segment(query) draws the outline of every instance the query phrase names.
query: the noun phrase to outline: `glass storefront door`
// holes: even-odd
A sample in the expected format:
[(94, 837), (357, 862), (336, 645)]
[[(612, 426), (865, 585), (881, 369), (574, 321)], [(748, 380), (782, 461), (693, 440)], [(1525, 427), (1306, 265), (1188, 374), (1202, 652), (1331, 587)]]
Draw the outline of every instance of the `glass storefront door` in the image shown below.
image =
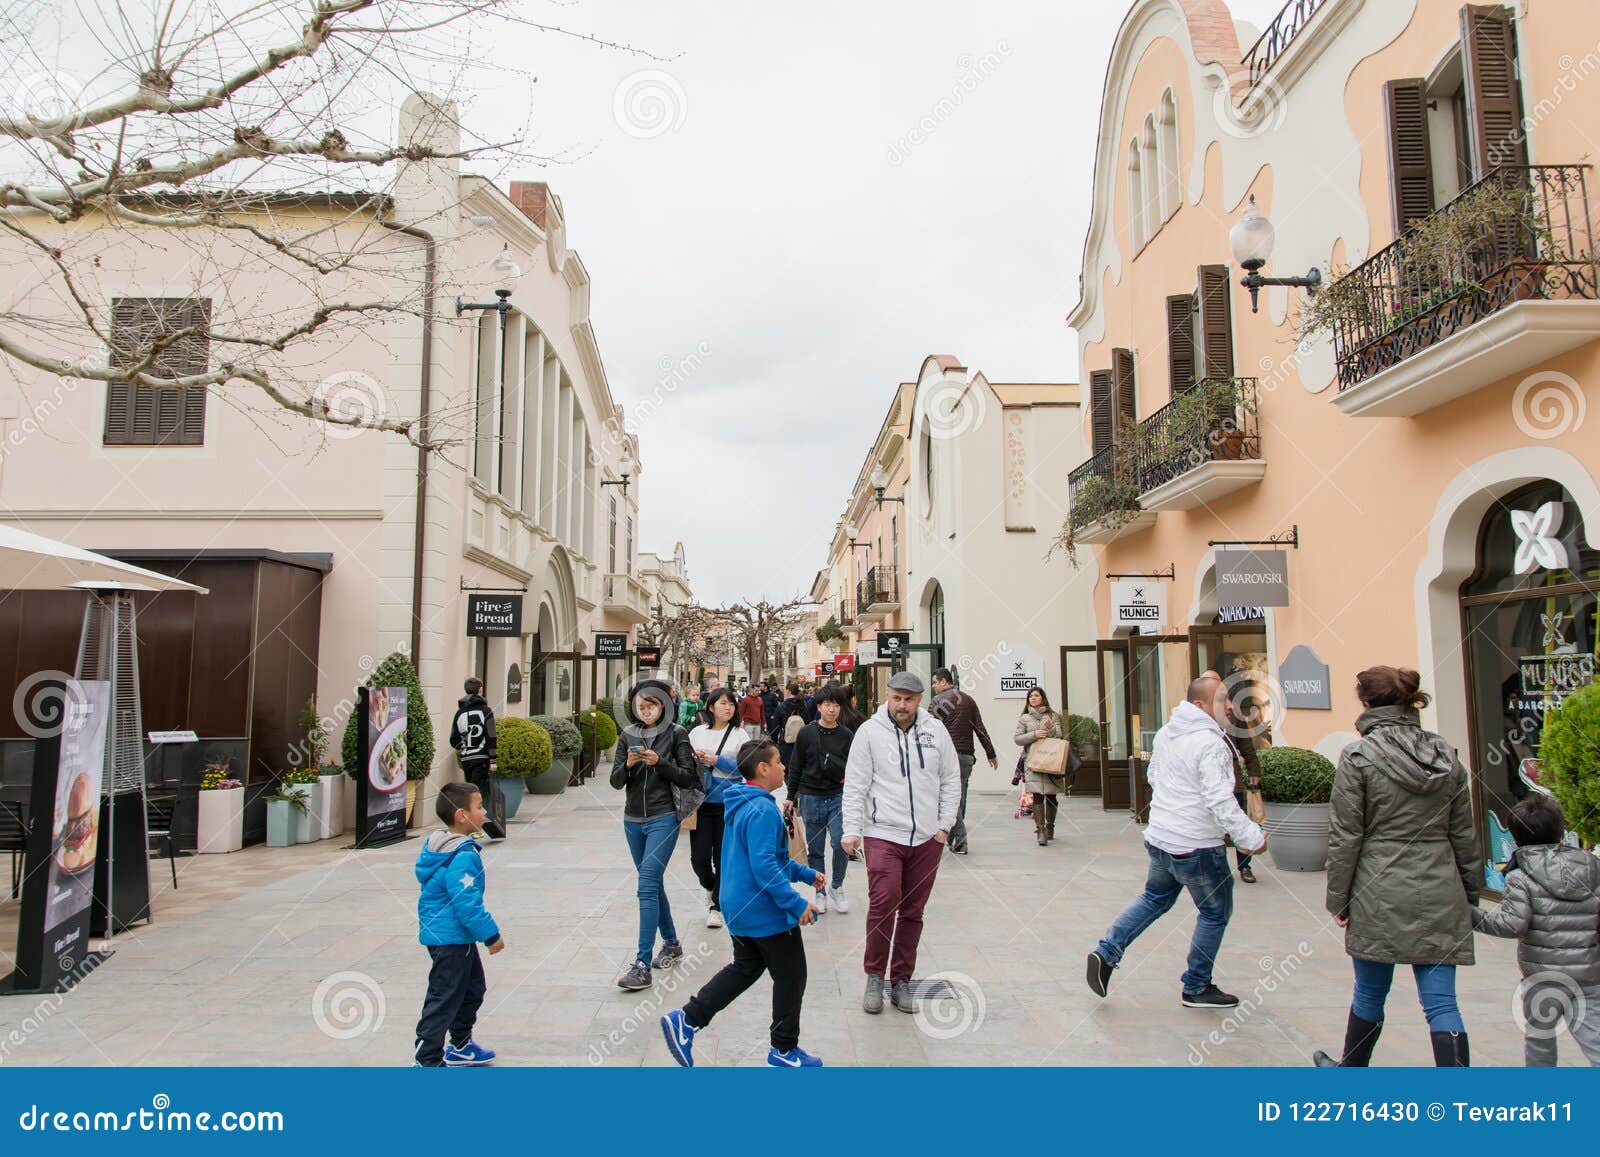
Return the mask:
[(1147, 822), (1151, 791), (1145, 771), (1154, 746), (1155, 735), (1166, 722), (1173, 706), (1184, 698), (1188, 682), (1187, 667), (1190, 660), (1186, 636), (1136, 636), (1128, 640), (1132, 657), (1129, 682), (1129, 733), (1134, 743), (1130, 756), (1130, 803), (1139, 823)]
[[(1511, 807), (1540, 787), (1539, 742), (1544, 720), (1570, 693), (1594, 681), (1600, 648), (1597, 601), (1600, 597), (1600, 553), (1587, 549), (1581, 514), (1564, 490), (1554, 483), (1537, 483), (1506, 497), (1492, 507), (1480, 530), (1477, 571), (1462, 587), (1462, 615), (1466, 644), (1475, 804), (1487, 888), (1498, 893), (1513, 844), (1505, 821)], [(1524, 545), (1534, 536), (1544, 539), (1545, 549), (1537, 554)]]
[(1082, 732), (1092, 726), (1092, 742), (1086, 742), (1077, 748), (1083, 763), (1070, 791), (1071, 795), (1096, 796), (1101, 794), (1102, 779), (1098, 698), (1099, 688), (1095, 645), (1064, 645), (1060, 649), (1062, 700), (1055, 706), (1062, 713), (1064, 733), (1070, 740), (1074, 724)]
[(1127, 810), (1132, 800), (1129, 778), (1130, 728), (1128, 705), (1128, 652), (1126, 639), (1102, 640), (1096, 644), (1098, 675), (1097, 720), (1100, 732), (1101, 797), (1103, 810)]

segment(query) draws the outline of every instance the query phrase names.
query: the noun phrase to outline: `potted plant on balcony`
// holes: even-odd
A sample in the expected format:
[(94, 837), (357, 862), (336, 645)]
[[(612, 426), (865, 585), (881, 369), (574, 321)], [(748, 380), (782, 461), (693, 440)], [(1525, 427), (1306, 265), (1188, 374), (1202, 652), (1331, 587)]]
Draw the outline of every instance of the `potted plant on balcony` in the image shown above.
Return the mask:
[(273, 792), (263, 797), (267, 811), (267, 843), (269, 847), (287, 847), (296, 843), (297, 818), (308, 809), (306, 788), (281, 781)]
[(294, 813), (294, 843), (313, 843), (321, 838), (319, 818), (315, 810), (318, 801), (317, 794), (321, 778), (319, 772), (310, 768), (296, 768), (286, 772), (281, 782), (302, 795), (305, 805)]
[(533, 716), (533, 720), (548, 733), (552, 746), (552, 759), (548, 772), (527, 778), (527, 789), (535, 794), (558, 794), (565, 789), (573, 775), (576, 760), (583, 748), (583, 736), (577, 725), (570, 720), (548, 715)]
[(508, 820), (514, 817), (523, 799), (527, 780), (544, 776), (551, 771), (553, 746), (550, 733), (534, 719), (507, 717), (499, 721), (495, 775), (505, 797), (505, 813)]
[[(407, 771), (406, 810), (408, 824), (413, 813), (418, 783), (427, 779), (431, 769), (435, 751), (433, 726), (415, 668), (402, 652), (394, 652), (380, 663), (366, 682), (368, 687), (401, 686), (407, 688), (407, 724), (402, 741)], [(353, 782), (364, 771), (358, 765), (358, 727), (363, 723), (359, 712), (350, 711), (341, 740), (341, 762), (347, 778)]]
[(1266, 813), (1264, 828), (1268, 836), (1268, 850), (1276, 868), (1291, 871), (1321, 871), (1326, 869), (1330, 820), (1330, 803), (1335, 771), (1334, 763), (1318, 753), (1296, 747), (1275, 747), (1260, 751), (1261, 791)]
[(213, 760), (205, 765), (199, 790), (196, 838), (196, 852), (201, 853), (225, 853), (239, 850), (242, 846), (244, 789), (242, 781), (233, 778), (230, 764)]
[(1077, 567), (1078, 537), (1091, 526), (1113, 532), (1130, 523), (1140, 512), (1138, 484), (1132, 479), (1131, 462), (1128, 469), (1117, 469), (1111, 476), (1093, 475), (1083, 479), (1073, 492), (1068, 515), (1052, 547), (1064, 550), (1070, 564)]
[(584, 777), (593, 774), (601, 759), (607, 757), (617, 741), (619, 729), (609, 713), (601, 710), (597, 705), (578, 713), (573, 720), (580, 733), (582, 744), (579, 762), (572, 781), (573, 786), (579, 785)]
[(1567, 696), (1558, 708), (1546, 714), (1540, 740), (1541, 784), (1549, 789), (1563, 808), (1569, 827), (1586, 847), (1600, 843), (1600, 764), (1595, 754), (1600, 748), (1600, 683), (1592, 683)]

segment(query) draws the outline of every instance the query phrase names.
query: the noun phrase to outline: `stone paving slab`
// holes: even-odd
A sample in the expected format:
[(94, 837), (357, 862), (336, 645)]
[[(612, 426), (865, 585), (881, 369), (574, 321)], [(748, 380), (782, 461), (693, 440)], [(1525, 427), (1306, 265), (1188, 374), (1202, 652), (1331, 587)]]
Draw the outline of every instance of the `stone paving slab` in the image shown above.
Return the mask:
[[(1235, 915), (1222, 951), (1217, 980), (1246, 1003), (1233, 1014), (1184, 1009), (1177, 1002), (1193, 911), (1185, 900), (1133, 947), (1104, 1001), (1089, 993), (1082, 980), (1084, 955), (1146, 876), (1139, 828), (1091, 799), (1071, 799), (1051, 848), (1034, 845), (1031, 821), (1013, 819), (1010, 795), (979, 795), (972, 799), (971, 856), (945, 856), (928, 912), (918, 976), (951, 978), (957, 998), (926, 1003), (919, 1015), (862, 1013), (860, 964), (866, 893), (863, 866), (850, 865), (851, 912), (831, 913), (805, 932), (809, 970), (802, 1042), (834, 1065), (1304, 1065), (1312, 1049), (1340, 1044), (1352, 977), (1340, 934), (1322, 910), (1323, 875), (1277, 872), (1263, 856), (1257, 886), (1237, 886)], [(0, 1065), (406, 1065), (426, 979), (427, 956), (415, 940), (415, 841), (355, 854), (346, 835), (309, 846), (180, 859), (176, 894), (164, 862), (151, 867), (157, 922), (116, 938), (116, 956), (62, 1001), (35, 997), (0, 998)], [(730, 958), (727, 934), (704, 927), (704, 899), (688, 863), (688, 837), (681, 839), (669, 872), (668, 893), (689, 958), (645, 993), (623, 993), (613, 983), (631, 958), (635, 927), (634, 878), (620, 831), (619, 797), (601, 785), (527, 799), (507, 841), (488, 848), (489, 902), (510, 946), (487, 963), (490, 988), (479, 1032), (508, 1065), (670, 1065), (655, 1019), (680, 1003)], [(1510, 1011), (1518, 976), (1512, 942), (1478, 938), (1478, 965), (1459, 971), (1460, 1000), (1479, 1064), (1521, 1064), (1521, 1037)], [(765, 1057), (771, 986), (764, 978), (697, 1040), (701, 1065), (756, 1065)], [(1376, 1058), (1383, 1064), (1431, 1064), (1426, 1030), (1410, 980), (1401, 974), (1391, 997), (1390, 1024)], [(18, 904), (0, 903), (0, 965), (9, 967)], [(1574, 1045), (1562, 1041), (1562, 1063), (1583, 1063)]]

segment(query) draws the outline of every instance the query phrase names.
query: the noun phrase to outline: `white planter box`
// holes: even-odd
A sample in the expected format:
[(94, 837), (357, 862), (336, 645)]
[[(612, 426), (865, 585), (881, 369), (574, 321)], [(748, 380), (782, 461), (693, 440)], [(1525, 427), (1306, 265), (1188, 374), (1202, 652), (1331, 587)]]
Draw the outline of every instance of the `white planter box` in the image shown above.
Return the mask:
[(241, 850), (242, 844), (244, 787), (201, 791), (198, 794), (198, 814), (196, 838), (196, 851), (202, 853), (225, 853)]
[(312, 820), (312, 839), (319, 840), (330, 838), (338, 821), (335, 816), (336, 801), (333, 790), (331, 777), (322, 776), (315, 785), (309, 785), (310, 795), (308, 802)]
[(285, 790), (298, 791), (305, 796), (306, 810), (293, 809), (291, 821), (295, 842), (303, 844), (313, 842), (319, 839), (319, 827), (316, 813), (317, 795), (317, 785), (311, 784), (288, 784)]
[(327, 837), (342, 835), (346, 827), (346, 811), (344, 801), (346, 793), (346, 777), (342, 774), (323, 777), (322, 783), (328, 796), (328, 801), (325, 813), (328, 824)]

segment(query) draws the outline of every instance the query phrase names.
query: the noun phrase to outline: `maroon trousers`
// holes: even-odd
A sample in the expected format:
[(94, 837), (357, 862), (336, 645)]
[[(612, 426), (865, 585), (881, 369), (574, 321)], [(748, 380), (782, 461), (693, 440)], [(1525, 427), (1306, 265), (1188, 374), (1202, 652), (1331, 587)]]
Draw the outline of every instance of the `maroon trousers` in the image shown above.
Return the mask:
[(945, 845), (934, 838), (914, 847), (869, 836), (863, 840), (867, 867), (869, 895), (864, 965), (865, 974), (885, 977), (890, 983), (912, 979), (922, 930), (924, 909), (931, 893)]

